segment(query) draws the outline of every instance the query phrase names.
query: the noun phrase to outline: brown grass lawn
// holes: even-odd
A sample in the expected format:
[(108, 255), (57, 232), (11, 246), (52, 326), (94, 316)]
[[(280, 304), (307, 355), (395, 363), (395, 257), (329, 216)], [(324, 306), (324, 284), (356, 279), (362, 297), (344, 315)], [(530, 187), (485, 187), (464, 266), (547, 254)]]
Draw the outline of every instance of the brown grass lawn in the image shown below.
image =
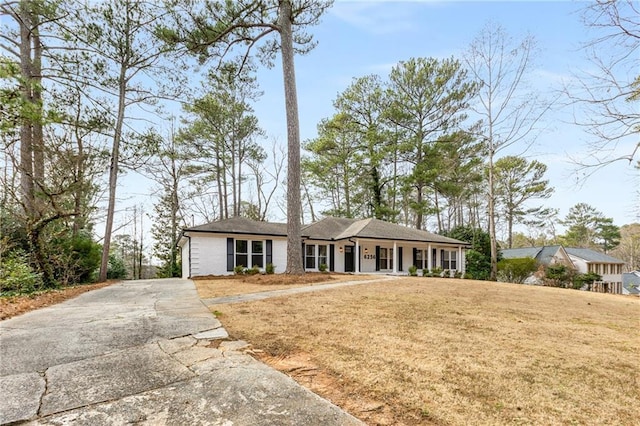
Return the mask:
[(522, 424), (541, 425), (559, 424), (624, 425), (637, 424), (639, 417), (640, 299), (551, 288), (447, 279), (407, 278), (397, 280), (232, 305), (217, 305), (215, 309), (232, 337), (248, 340), (254, 348), (265, 350), (262, 358), (370, 424), (409, 424), (466, 425)]
[(282, 274), (262, 275), (242, 275), (222, 276), (200, 277), (194, 279), (199, 296), (204, 299), (218, 297), (276, 290), (347, 281), (367, 280), (377, 278), (369, 275), (358, 275), (335, 273), (307, 273), (299, 276)]

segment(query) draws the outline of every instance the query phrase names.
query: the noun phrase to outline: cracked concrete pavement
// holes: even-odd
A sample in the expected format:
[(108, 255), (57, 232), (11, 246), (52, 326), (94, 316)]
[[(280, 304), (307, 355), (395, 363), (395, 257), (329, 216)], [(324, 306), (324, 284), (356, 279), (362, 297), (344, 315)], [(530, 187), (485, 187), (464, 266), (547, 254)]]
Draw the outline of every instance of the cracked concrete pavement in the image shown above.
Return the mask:
[(244, 352), (250, 346), (244, 341), (229, 341), (227, 332), (200, 300), (191, 281), (178, 279), (125, 282), (86, 293), (72, 300), (0, 322), (0, 424), (59, 425), (118, 425), (122, 424), (177, 425), (357, 425), (362, 423), (336, 406), (300, 386), (290, 378), (259, 362)]

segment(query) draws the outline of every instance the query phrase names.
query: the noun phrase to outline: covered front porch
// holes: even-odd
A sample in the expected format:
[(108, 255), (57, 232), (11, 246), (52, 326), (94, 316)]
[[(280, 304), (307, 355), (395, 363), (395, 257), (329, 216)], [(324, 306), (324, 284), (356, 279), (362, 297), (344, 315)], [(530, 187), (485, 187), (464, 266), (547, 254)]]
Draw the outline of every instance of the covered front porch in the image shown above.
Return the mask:
[[(327, 241), (317, 241), (309, 240), (305, 241), (305, 256), (313, 256), (317, 253), (328, 253), (328, 260), (329, 270), (339, 272), (368, 273), (380, 273), (396, 275), (406, 275), (413, 264), (419, 271), (426, 270), (430, 273), (435, 270), (465, 273), (465, 245), (434, 243), (415, 241), (362, 238), (352, 238), (332, 242), (326, 249)], [(306, 270), (311, 271), (317, 270), (321, 263), (319, 258), (316, 263), (308, 259), (305, 263)]]

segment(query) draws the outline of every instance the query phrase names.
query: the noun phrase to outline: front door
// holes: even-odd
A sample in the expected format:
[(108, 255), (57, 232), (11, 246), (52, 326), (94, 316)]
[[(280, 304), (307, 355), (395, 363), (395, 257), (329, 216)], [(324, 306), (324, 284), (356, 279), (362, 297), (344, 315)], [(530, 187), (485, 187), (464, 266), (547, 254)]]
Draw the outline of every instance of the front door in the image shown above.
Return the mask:
[(345, 267), (344, 271), (347, 272), (354, 272), (354, 247), (352, 246), (345, 246), (344, 248), (345, 252), (345, 256), (344, 261)]

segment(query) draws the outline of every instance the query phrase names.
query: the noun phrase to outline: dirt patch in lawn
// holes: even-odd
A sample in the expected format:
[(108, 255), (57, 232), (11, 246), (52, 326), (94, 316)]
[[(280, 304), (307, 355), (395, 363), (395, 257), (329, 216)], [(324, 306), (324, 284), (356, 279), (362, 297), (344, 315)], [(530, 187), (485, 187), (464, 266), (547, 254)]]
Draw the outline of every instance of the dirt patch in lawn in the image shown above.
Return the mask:
[(34, 310), (62, 302), (86, 292), (104, 287), (113, 284), (118, 281), (110, 281), (105, 283), (90, 284), (68, 287), (25, 295), (0, 297), (0, 320), (6, 319)]
[(220, 276), (198, 277), (193, 278), (199, 295), (202, 299), (253, 293), (316, 285), (349, 281), (368, 280), (376, 278), (375, 276), (365, 275), (358, 275), (334, 273), (329, 274), (325, 273), (306, 273), (302, 275), (275, 274), (265, 275), (260, 274), (252, 275), (240, 275)]
[(215, 307), (223, 324), (232, 337), (249, 341), (260, 358), (371, 425), (538, 424), (634, 424), (640, 416), (636, 397), (640, 385), (637, 370), (637, 355), (640, 349), (636, 318), (640, 315), (640, 299), (560, 289), (449, 279), (404, 278), (380, 283)]

